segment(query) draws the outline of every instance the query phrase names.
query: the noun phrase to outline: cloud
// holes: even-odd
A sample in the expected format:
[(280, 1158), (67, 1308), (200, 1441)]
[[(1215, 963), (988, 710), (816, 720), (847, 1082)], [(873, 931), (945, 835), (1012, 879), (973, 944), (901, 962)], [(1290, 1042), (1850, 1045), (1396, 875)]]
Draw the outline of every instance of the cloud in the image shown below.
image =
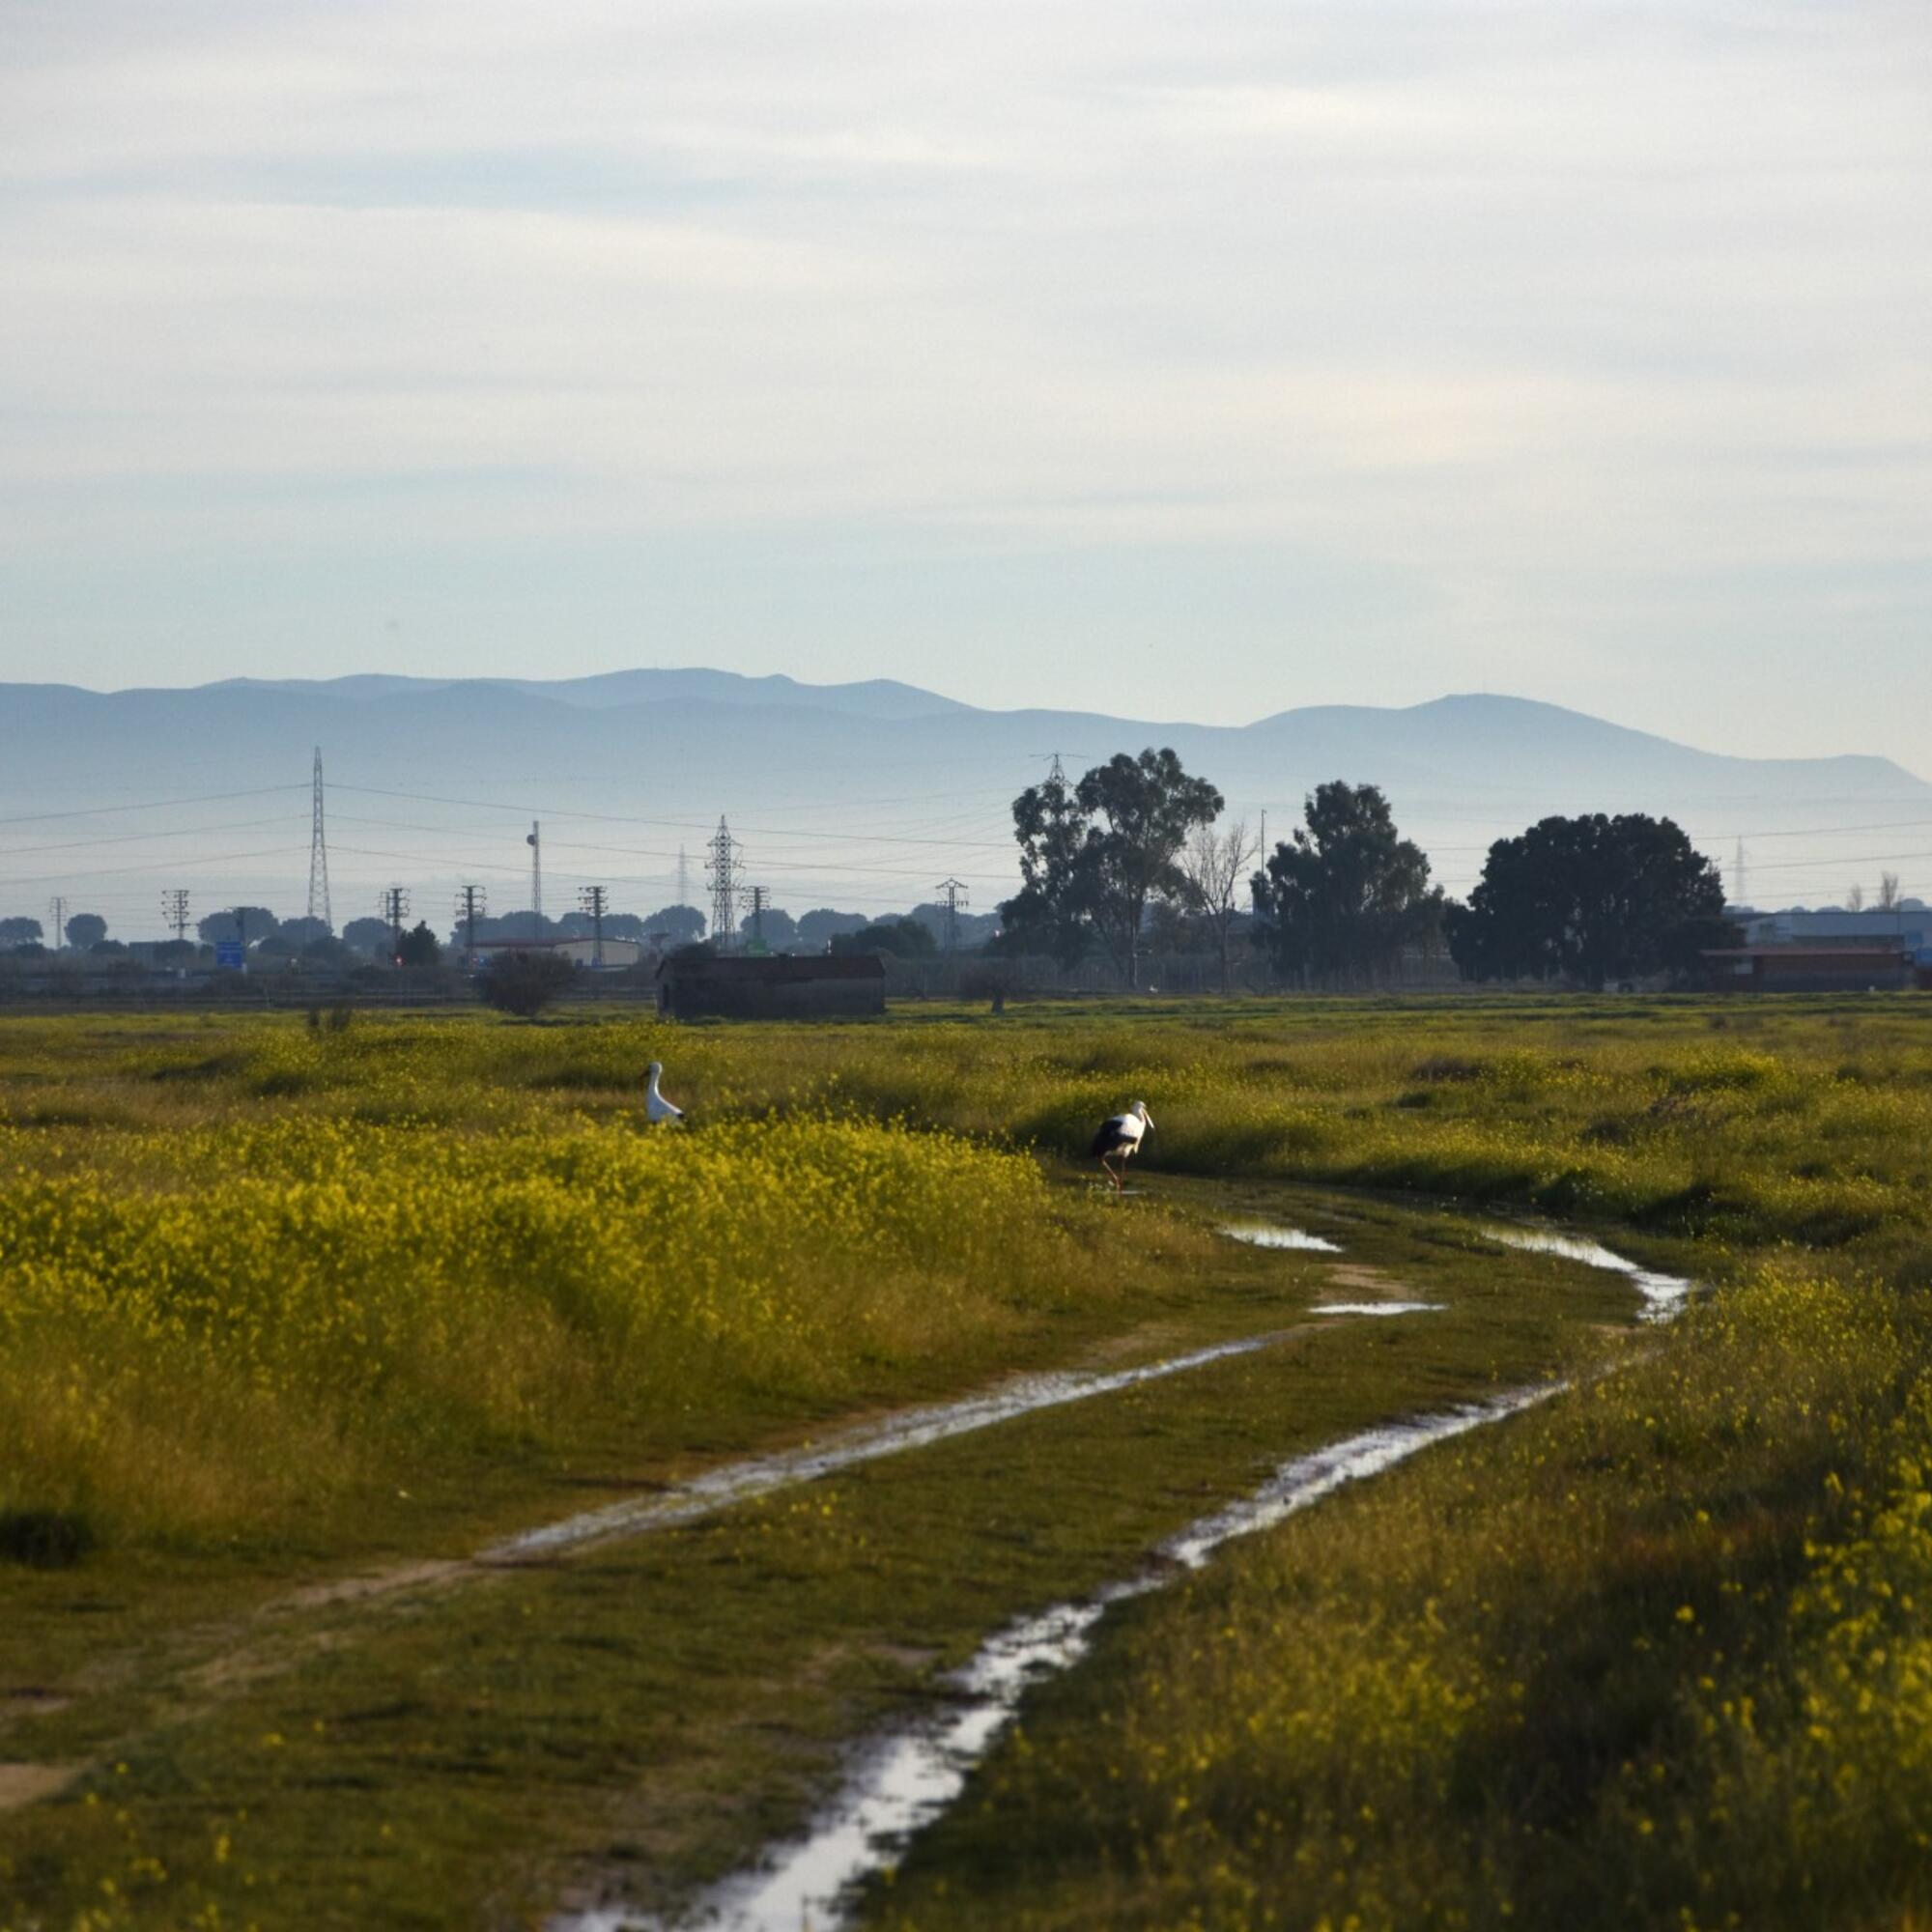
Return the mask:
[[(895, 565), (907, 608), (804, 611), (766, 662), (831, 676), (887, 671), (960, 559), (1083, 552), (1170, 555), (1179, 603), (1226, 558), (1273, 546), (1309, 561), (1310, 598), (1245, 613), (1187, 674), (1185, 710), (1248, 716), (1299, 694), (1255, 688), (1267, 627), (1346, 648), (1359, 609), (1318, 588), (1383, 571), (1405, 585), (1394, 653), (1424, 696), (1506, 661), (1578, 701), (1625, 687), (1633, 656), (1718, 691), (1781, 571), (1814, 572), (1820, 635), (1838, 620), (1848, 575), (1922, 563), (1928, 474), (1932, 23), (1908, 7), (1484, 5), (1034, 7), (323, 4), (258, 10), (202, 0), (180, 8), (25, 9), (0, 89), (9, 138), (0, 216), (13, 298), (0, 313), (0, 554), (30, 589), (0, 648), (23, 648), (53, 604), (50, 572), (103, 555), (164, 585), (185, 556), (305, 549), (355, 574), (403, 541), (434, 559), (478, 542), (511, 542), (569, 630), (571, 556), (679, 531), (736, 555), (734, 637), (765, 611), (757, 574), (804, 532), (838, 527)], [(1881, 591), (1863, 615), (1877, 662), (1931, 698), (1910, 598)], [(1052, 668), (995, 639), (984, 662), (1009, 702), (1043, 694)], [(1758, 722), (1787, 744), (1818, 722), (1816, 706), (1772, 691)], [(1642, 611), (1640, 637), (1605, 645), (1605, 611)], [(85, 648), (85, 599), (60, 620)]]

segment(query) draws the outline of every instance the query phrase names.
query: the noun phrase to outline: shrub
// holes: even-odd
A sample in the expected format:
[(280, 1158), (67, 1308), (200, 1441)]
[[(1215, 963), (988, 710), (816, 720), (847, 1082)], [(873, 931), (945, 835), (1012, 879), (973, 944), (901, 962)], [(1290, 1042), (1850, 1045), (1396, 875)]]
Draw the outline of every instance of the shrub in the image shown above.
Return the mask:
[(530, 1019), (571, 987), (577, 970), (567, 959), (548, 952), (515, 952), (498, 955), (478, 977), (478, 989), (483, 1000), (497, 1010)]

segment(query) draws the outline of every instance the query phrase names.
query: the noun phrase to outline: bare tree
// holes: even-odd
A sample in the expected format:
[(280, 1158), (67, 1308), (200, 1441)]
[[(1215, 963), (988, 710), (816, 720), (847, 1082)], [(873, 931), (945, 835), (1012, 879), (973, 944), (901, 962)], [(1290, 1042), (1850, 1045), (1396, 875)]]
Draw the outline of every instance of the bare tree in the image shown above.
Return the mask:
[(1246, 886), (1249, 867), (1259, 852), (1259, 839), (1250, 837), (1245, 820), (1236, 820), (1219, 833), (1211, 823), (1197, 826), (1179, 860), (1188, 909), (1203, 919), (1215, 937), (1220, 958), (1223, 994), (1231, 989), (1231, 939), (1233, 923), (1240, 911), (1239, 895)]
[(1885, 911), (1898, 911), (1901, 902), (1900, 874), (1890, 871), (1882, 871), (1877, 902), (1878, 908)]
[(1861, 884), (1854, 883), (1849, 889), (1845, 896), (1845, 909), (1855, 913), (1863, 910), (1865, 899), (1864, 890)]

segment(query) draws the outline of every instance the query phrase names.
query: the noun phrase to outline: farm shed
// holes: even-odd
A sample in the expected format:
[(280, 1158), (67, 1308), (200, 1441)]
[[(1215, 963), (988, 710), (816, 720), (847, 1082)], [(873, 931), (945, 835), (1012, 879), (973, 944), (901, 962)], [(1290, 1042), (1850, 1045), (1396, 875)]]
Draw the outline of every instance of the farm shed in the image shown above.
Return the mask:
[(1882, 946), (1816, 947), (1778, 945), (1709, 950), (1701, 953), (1709, 990), (1821, 992), (1906, 989), (1916, 984), (1910, 952), (1895, 943)]
[(659, 1011), (675, 1018), (812, 1018), (878, 1015), (885, 1011), (885, 969), (877, 955), (855, 957), (807, 956), (739, 957), (670, 957), (660, 967), (657, 980)]

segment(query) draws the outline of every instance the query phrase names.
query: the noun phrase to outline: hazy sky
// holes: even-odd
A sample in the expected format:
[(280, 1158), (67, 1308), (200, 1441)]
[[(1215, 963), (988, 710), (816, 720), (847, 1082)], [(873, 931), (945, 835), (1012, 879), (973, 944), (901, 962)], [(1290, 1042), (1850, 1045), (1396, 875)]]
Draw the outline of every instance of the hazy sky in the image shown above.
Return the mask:
[(371, 669), (553, 675), (682, 662), (829, 679), (896, 674), (987, 705), (1053, 704), (1234, 723), (1305, 701), (1410, 702), (1454, 690), (1516, 691), (1740, 753), (1873, 749), (1932, 768), (1932, 8), (1908, 4), (548, 4), (0, 0), (0, 676), (116, 684)]

